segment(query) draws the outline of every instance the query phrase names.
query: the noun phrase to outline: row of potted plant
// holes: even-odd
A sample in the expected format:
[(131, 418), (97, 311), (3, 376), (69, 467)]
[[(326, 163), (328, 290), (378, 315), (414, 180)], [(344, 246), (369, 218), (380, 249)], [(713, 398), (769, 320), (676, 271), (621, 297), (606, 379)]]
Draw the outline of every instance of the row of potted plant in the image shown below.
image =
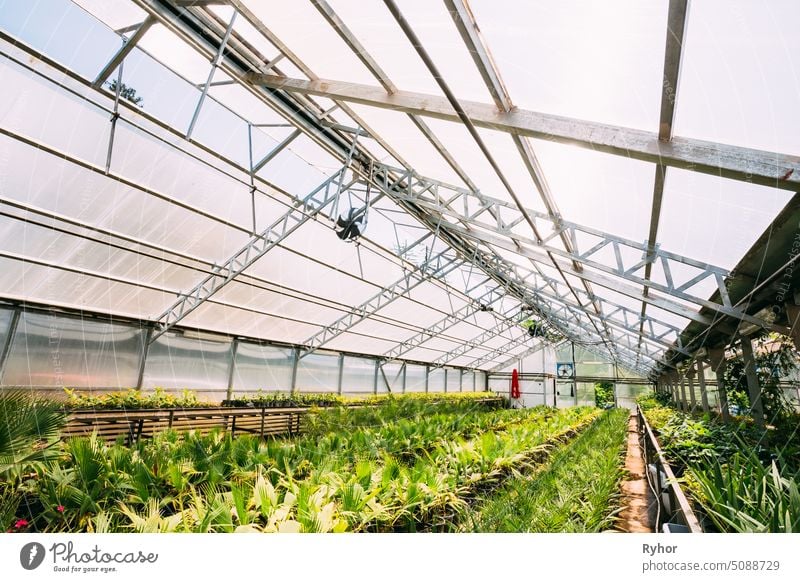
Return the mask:
[(686, 485), (688, 492), (717, 531), (748, 532), (800, 532), (800, 494), (797, 489), (800, 478), (800, 438), (796, 430), (798, 418), (786, 416), (763, 432), (757, 429), (749, 417), (736, 417), (726, 424), (715, 414), (693, 414), (679, 411), (672, 407), (668, 395), (647, 395), (638, 401), (671, 463)]
[[(373, 414), (372, 425), (330, 432), (322, 423), (310, 434), (293, 440), (264, 441), (248, 436), (178, 434), (170, 431), (130, 448), (118, 444), (108, 445), (94, 438), (79, 438), (57, 445), (56, 457), (29, 463), (17, 476), (3, 475), (9, 484), (0, 500), (0, 515), (6, 528), (32, 531), (396, 531), (443, 528), (476, 487), (496, 482), (527, 463), (532, 463), (554, 441), (589, 424), (600, 413), (595, 409), (487, 410), (470, 402), (408, 402), (352, 411), (362, 416)], [(406, 406), (406, 418), (392, 423), (390, 406)], [(314, 414), (342, 414), (334, 410)]]
[(127, 409), (180, 408), (198, 408), (219, 406), (269, 408), (300, 407), (326, 407), (384, 403), (389, 401), (406, 400), (433, 402), (439, 401), (466, 400), (470, 401), (500, 398), (492, 392), (440, 393), (372, 394), (355, 397), (347, 397), (331, 393), (292, 393), (260, 390), (254, 393), (223, 400), (220, 404), (202, 400), (192, 391), (185, 389), (175, 394), (157, 386), (153, 391), (141, 391), (136, 389), (108, 392), (88, 392), (71, 389), (64, 389), (66, 397), (65, 406), (70, 410), (87, 409)]
[(574, 440), (558, 449), (541, 469), (532, 475), (521, 475), (508, 481), (500, 490), (490, 495), (463, 519), (461, 531), (486, 532), (532, 532), (545, 533), (568, 532), (598, 532), (612, 527), (620, 504), (620, 483), (624, 475), (628, 411), (620, 409), (606, 411), (602, 417)]

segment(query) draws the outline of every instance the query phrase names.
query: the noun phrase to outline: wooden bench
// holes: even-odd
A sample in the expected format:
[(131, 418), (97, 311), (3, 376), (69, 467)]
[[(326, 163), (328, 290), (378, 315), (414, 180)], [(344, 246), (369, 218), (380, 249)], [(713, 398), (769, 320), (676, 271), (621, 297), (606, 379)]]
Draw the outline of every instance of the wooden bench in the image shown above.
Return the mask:
[(222, 429), (234, 435), (238, 433), (256, 434), (262, 438), (267, 436), (299, 434), (302, 428), (302, 417), (308, 409), (304, 408), (252, 408), (212, 407), (191, 409), (97, 409), (77, 410), (72, 412), (62, 433), (63, 438), (89, 435), (95, 432), (101, 439), (112, 442), (122, 437), (127, 444), (132, 444), (142, 438), (148, 438), (159, 432), (170, 429), (181, 431), (194, 430), (205, 434), (214, 429)]

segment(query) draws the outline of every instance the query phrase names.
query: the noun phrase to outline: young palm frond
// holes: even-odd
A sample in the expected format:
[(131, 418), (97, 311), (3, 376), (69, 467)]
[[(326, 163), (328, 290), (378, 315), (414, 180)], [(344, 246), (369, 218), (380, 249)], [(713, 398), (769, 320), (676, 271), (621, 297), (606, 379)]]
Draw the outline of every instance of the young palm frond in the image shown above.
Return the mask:
[(13, 469), (18, 469), (28, 463), (44, 460), (53, 454), (50, 446), (64, 424), (66, 419), (66, 414), (58, 403), (40, 397), (32, 396), (26, 391), (17, 389), (0, 392), (0, 475), (6, 474)]

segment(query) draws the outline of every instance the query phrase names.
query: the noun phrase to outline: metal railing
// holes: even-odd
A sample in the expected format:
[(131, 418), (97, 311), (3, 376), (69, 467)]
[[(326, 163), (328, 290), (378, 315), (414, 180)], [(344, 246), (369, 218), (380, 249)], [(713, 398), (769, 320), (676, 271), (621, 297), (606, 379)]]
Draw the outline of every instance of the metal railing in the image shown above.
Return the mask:
[(636, 407), (639, 423), (640, 437), (643, 441), (644, 445), (643, 449), (647, 466), (647, 476), (656, 495), (659, 508), (657, 523), (657, 531), (676, 533), (702, 533), (703, 529), (679, 483), (639, 405)]

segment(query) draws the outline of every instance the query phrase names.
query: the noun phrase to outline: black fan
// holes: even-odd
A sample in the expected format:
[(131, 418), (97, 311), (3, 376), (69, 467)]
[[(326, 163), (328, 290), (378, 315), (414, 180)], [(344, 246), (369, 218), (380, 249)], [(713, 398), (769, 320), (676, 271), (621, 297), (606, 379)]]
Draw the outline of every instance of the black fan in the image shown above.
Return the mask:
[(342, 240), (351, 242), (356, 240), (363, 234), (365, 227), (364, 221), (365, 213), (354, 208), (350, 208), (346, 216), (344, 214), (339, 216), (334, 229), (338, 237)]

